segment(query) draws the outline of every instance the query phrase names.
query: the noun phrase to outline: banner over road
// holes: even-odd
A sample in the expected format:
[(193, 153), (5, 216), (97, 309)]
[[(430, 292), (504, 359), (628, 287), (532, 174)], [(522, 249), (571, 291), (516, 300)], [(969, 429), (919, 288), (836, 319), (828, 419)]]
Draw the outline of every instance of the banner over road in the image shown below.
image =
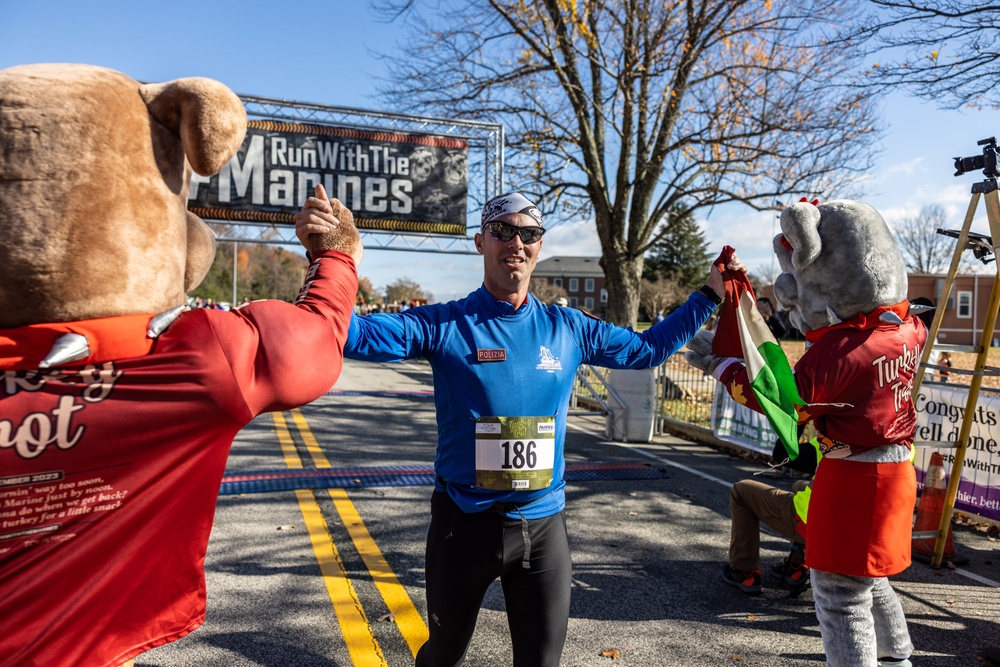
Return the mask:
[(202, 218), (237, 222), (262, 222), (277, 225), (294, 225), (293, 218), (317, 184), (323, 184), (329, 196), (338, 198), (353, 212), (359, 229), (465, 235), (468, 185), (468, 142), (462, 138), (262, 120), (251, 120), (243, 146), (218, 175), (209, 178), (193, 175), (188, 208)]

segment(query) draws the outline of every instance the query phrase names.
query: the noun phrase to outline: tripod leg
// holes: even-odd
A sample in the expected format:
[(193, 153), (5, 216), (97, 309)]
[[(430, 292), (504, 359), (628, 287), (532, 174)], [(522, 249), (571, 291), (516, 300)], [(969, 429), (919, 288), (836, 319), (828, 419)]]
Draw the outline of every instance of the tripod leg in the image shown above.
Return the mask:
[[(933, 556), (931, 562), (931, 567), (936, 568), (940, 567), (953, 512), (974, 416), (992, 339), (1000, 304), (1000, 262), (995, 262), (997, 274), (994, 278), (991, 296), (981, 334), (975, 370), (969, 390), (967, 402), (954, 456)], [(997, 190), (993, 189), (985, 194), (987, 214), (993, 243), (1000, 243), (1000, 201)], [(964, 246), (967, 229), (963, 229), (963, 237), (960, 241)]]
[(949, 298), (952, 291), (962, 254), (967, 244), (969, 231), (979, 203), (980, 193), (973, 192), (960, 234), (956, 242), (955, 249), (943, 288), (937, 299), (937, 307), (921, 358), (921, 362), (914, 377), (911, 396), (915, 402), (919, 393), (925, 370), (925, 366), (928, 362), (946, 310), (941, 304), (947, 304)]

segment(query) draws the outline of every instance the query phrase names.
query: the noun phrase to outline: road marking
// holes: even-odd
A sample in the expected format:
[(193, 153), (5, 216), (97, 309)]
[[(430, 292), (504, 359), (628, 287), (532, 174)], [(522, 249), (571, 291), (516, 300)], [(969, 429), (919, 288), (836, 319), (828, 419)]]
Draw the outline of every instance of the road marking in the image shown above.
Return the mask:
[(308, 490), (296, 490), (296, 495), (329, 596), (335, 611), (343, 638), (355, 667), (389, 667), (380, 646), (371, 629), (371, 625), (347, 573), (312, 491)]
[(974, 573), (961, 569), (963, 568), (956, 567), (953, 571), (956, 573), (983, 584), (996, 588), (1000, 588), (1000, 583)]
[(306, 421), (304, 416), (299, 408), (295, 408), (291, 412), (293, 419), (300, 434), (303, 440), (304, 444), (312, 459), (316, 468), (330, 468), (332, 467), (322, 451), (316, 439), (313, 435)]
[(345, 490), (341, 488), (328, 490), (343, 524), (347, 529), (374, 582), (389, 610), (394, 616), (396, 624), (407, 643), (414, 657), (421, 646), (427, 641), (429, 634), (427, 626), (404, 588), (392, 570), (364, 524), (354, 505), (349, 499)]
[(302, 464), (295, 447), (294, 442), (288, 429), (287, 423), (283, 413), (279, 412), (273, 412), (272, 415), (281, 449), (287, 468), (292, 469), (302, 469)]
[[(376, 587), (394, 618), (396, 625), (414, 656), (429, 637), (428, 628), (405, 589), (391, 569), (344, 489), (337, 488), (328, 490), (341, 521), (347, 530)], [(296, 408), (291, 411), (298, 431), (316, 467), (316, 468), (332, 468), (300, 409)]]
[[(297, 490), (295, 493), (325, 585), (336, 615), (341, 632), (353, 664), (357, 667), (388, 667), (387, 663), (347, 573), (312, 490)], [(302, 468), (302, 463), (294, 447), (293, 441), (283, 414), (275, 412), (273, 418), (288, 468)]]
[(722, 485), (730, 489), (734, 484), (727, 481), (682, 464), (666, 459), (657, 456), (640, 449), (619, 443), (612, 443), (617, 446), (647, 457), (659, 462), (682, 470), (702, 478)]

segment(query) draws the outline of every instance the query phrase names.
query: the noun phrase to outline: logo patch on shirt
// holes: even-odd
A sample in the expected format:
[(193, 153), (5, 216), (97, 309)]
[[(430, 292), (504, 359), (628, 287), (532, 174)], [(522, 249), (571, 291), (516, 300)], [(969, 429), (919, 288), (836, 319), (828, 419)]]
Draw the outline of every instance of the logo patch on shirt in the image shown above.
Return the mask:
[(502, 348), (496, 349), (477, 349), (477, 358), (479, 362), (501, 362), (506, 361), (506, 350)]
[(543, 346), (540, 347), (539, 357), (540, 361), (536, 368), (536, 369), (551, 372), (563, 369), (558, 358), (553, 355), (550, 350)]

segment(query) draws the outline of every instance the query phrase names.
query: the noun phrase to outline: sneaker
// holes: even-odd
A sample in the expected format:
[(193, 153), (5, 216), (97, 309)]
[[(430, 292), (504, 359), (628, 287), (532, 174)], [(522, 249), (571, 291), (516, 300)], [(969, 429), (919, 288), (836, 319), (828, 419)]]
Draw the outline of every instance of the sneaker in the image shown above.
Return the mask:
[(912, 667), (912, 663), (907, 659), (879, 658), (878, 663), (878, 667)]
[(794, 592), (801, 592), (810, 585), (810, 572), (808, 567), (803, 564), (796, 566), (788, 566), (788, 559), (776, 564), (772, 568), (772, 572), (776, 575), (780, 577), (783, 583)]
[(726, 564), (723, 569), (722, 578), (726, 583), (737, 587), (742, 592), (749, 595), (757, 595), (762, 593), (761, 570), (754, 570), (750, 572), (744, 572), (737, 570)]

